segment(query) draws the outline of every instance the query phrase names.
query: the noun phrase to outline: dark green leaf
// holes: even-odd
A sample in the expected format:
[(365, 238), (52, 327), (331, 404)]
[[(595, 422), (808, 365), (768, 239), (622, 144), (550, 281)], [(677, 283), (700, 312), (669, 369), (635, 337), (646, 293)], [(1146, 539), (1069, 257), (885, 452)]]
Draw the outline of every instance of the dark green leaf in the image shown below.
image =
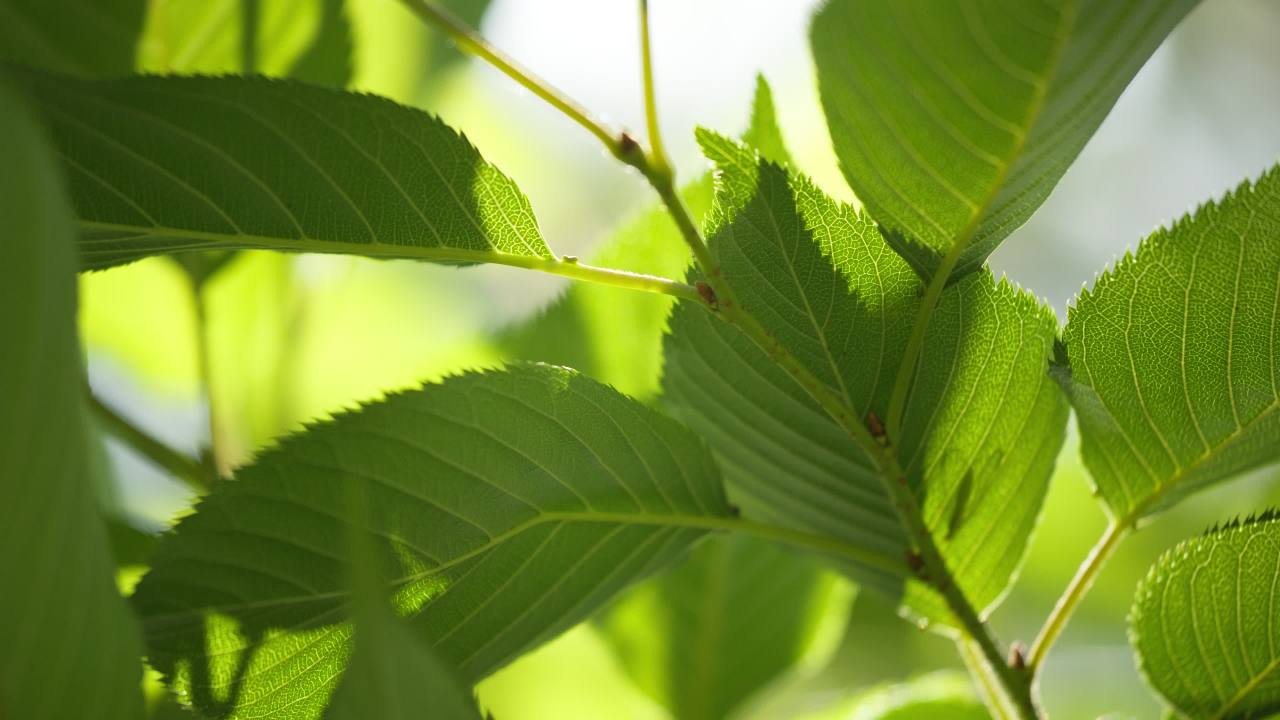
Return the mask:
[(957, 2), (939, 3), (928, 0), (833, 0), (813, 19), (812, 42), (822, 99), (836, 153), (849, 183), (872, 217), (889, 231), (886, 238), (924, 277), (930, 277), (953, 248), (960, 252), (956, 273), (977, 270), (992, 250), (1038, 208), (1114, 104), (1133, 76), (1173, 27), (1195, 4), (1195, 0), (1135, 2), (1053, 0), (1042, 3)]
[(313, 84), (324, 85), (340, 88), (347, 86), (352, 79), (352, 34), (345, 10), (345, 0), (319, 0), (321, 9), (320, 25), (310, 45), (291, 67), (289, 77)]
[(374, 97), (261, 78), (145, 78), (93, 83), (30, 73), (20, 74), (50, 123), (67, 171), (80, 222), (82, 268), (103, 268), (155, 254), (194, 250), (259, 248), (305, 252), (345, 253), (463, 263), (489, 261), (498, 257), (551, 258), (527, 200), (512, 181), (486, 162), (465, 138), (432, 116)]
[(1142, 670), (1149, 683), (1180, 713), (1192, 719), (1235, 720), (1270, 717), (1280, 709), (1280, 617), (1276, 589), (1280, 581), (1280, 522), (1272, 512), (1214, 529), (1200, 537), (1183, 542), (1159, 558), (1139, 587), (1130, 619), (1131, 637)]
[(604, 619), (607, 636), (633, 681), (681, 720), (716, 720), (730, 716), (743, 701), (794, 666), (808, 650), (818, 624), (832, 597), (833, 579), (811, 561), (751, 536), (732, 536), (705, 540), (677, 568), (634, 589)]
[(76, 301), (73, 231), (70, 209), (55, 158), (28, 102), (0, 78), (0, 156), (6, 160), (0, 179), (0, 217), (4, 217), (0, 262), (6, 278), (0, 284), (0, 303), (10, 310), (0, 315), (0, 336), (5, 344), (0, 356), (0, 517), (0, 654), (0, 712), (7, 718), (103, 717), (133, 720), (141, 716), (141, 654), (134, 620), (114, 588), (114, 568), (91, 477), (83, 394), (84, 383), (75, 325)]
[(147, 0), (2, 0), (0, 4), (0, 60), (86, 77), (112, 77), (128, 75), (133, 69), (135, 52), (147, 7)]
[[(1006, 587), (1019, 562), (1042, 503), (1052, 465), (1063, 438), (1067, 406), (1045, 370), (1057, 327), (1052, 314), (1025, 294), (981, 272), (949, 288), (930, 324), (916, 384), (906, 409), (898, 451), (928, 524), (965, 593), (978, 608), (990, 607)], [(827, 198), (805, 178), (791, 175), (730, 141), (703, 132), (704, 148), (720, 168), (720, 188), (709, 239), (727, 280), (746, 309), (859, 416), (882, 415), (919, 301), (920, 281), (862, 215)], [(697, 308), (676, 306), (665, 350), (664, 390), (677, 415), (709, 439), (720, 456), (733, 493), (749, 515), (836, 537), (906, 567), (906, 541), (870, 457), (748, 337)], [(863, 581), (895, 593), (901, 591), (898, 577), (851, 567)], [(943, 614), (919, 597), (912, 604), (936, 619)]]
[(1274, 167), (1262, 177), (1144, 240), (1135, 256), (1127, 255), (1076, 301), (1064, 332), (1067, 367), (1060, 375), (1077, 412), (1084, 458), (1103, 500), (1125, 525), (1173, 504), (1195, 490), (1280, 458), (1280, 282), (1280, 167)]
[[(481, 720), (473, 690), (461, 682), (453, 669), (448, 667), (414, 633), (410, 625), (396, 616), (383, 592), (385, 579), (376, 575), (376, 555), (373, 551), (373, 537), (362, 535), (362, 531), (352, 530), (350, 534), (354, 646), (352, 657), (324, 713), (325, 720), (376, 718), (380, 720), (421, 720), (427, 717), (439, 720)], [(361, 527), (367, 523), (367, 498), (359, 493), (359, 486), (351, 485), (347, 511), (353, 527)]]
[(513, 366), (509, 371), (461, 376), (345, 414), (285, 441), (215, 489), (160, 547), (134, 598), (145, 620), (150, 660), (205, 713), (235, 717), (254, 716), (288, 707), (300, 717), (317, 717), (346, 659), (350, 629), (345, 620), (345, 490), (356, 483), (369, 498), (369, 529), (379, 536), (380, 575), (395, 578), (394, 606), (447, 663), (458, 665), (464, 680), (474, 681), (584, 618), (622, 588), (673, 558), (710, 527), (722, 527), (730, 513), (714, 463), (702, 443), (679, 425), (578, 374), (549, 366)]

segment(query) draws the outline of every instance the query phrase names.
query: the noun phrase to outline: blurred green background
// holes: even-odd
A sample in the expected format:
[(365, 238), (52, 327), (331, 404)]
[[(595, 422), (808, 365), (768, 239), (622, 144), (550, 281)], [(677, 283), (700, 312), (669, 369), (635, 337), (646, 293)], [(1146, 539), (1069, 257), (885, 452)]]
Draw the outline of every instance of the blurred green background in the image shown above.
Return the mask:
[[(506, 268), (458, 269), (350, 258), (243, 253), (206, 286), (210, 382), (217, 428), (233, 462), (242, 462), (269, 439), (306, 421), (397, 388), (500, 361), (495, 334), (544, 307), (564, 287), (560, 281)], [(1280, 81), (1280, 4), (1271, 0), (1207, 0), (1178, 28), (1136, 79), (1045, 206), (992, 257), (991, 266), (1046, 299), (1064, 320), (1072, 295), (1145, 234), (1274, 163), (1280, 155)], [(587, 255), (619, 225), (652, 203), (644, 183), (604, 154), (596, 140), (488, 67), (463, 58), (391, 0), (349, 0), (346, 10), (353, 29), (352, 86), (428, 109), (460, 129), (529, 195), (549, 244), (560, 253)], [(743, 127), (756, 73), (763, 72), (773, 87), (784, 132), (798, 165), (835, 197), (854, 200), (834, 164), (817, 99), (807, 44), (807, 24), (816, 2), (652, 1), (658, 92), (667, 141), (681, 177), (691, 179), (705, 170), (691, 134), (697, 124), (735, 133)], [(170, 259), (156, 259), (82, 277), (81, 324), (94, 389), (109, 403), (173, 446), (196, 452), (210, 429), (201, 377), (195, 304), (185, 276)], [(1042, 692), (1053, 717), (1157, 717), (1159, 711), (1135, 672), (1123, 624), (1136, 582), (1161, 550), (1217, 521), (1280, 501), (1274, 470), (1264, 471), (1195, 497), (1131, 538), (1114, 557), (1047, 663)], [(643, 127), (635, 6), (630, 0), (495, 0), (483, 15), (482, 30), (493, 42), (615, 125)], [(748, 704), (740, 715), (755, 718), (847, 713), (852, 697), (870, 686), (958, 666), (951, 644), (898, 621), (886, 603), (841, 584), (813, 606), (823, 614), (800, 670)], [(666, 712), (631, 684), (596, 628), (583, 625), (503, 670), (478, 687), (483, 703), (503, 720), (547, 718), (663, 718)], [(992, 619), (1001, 638), (1029, 640), (1105, 524), (1070, 439), (1061, 458), (1035, 542), (1016, 586)], [(138, 523), (158, 530), (173, 520), (191, 501), (186, 488), (115, 443), (109, 446), (115, 504)], [(324, 16), (314, 12), (263, 23), (262, 36), (275, 38), (259, 60), (268, 71), (323, 26)], [(151, 71), (187, 69), (150, 25), (139, 63)], [(180, 15), (183, 0), (152, 0), (156, 7)]]

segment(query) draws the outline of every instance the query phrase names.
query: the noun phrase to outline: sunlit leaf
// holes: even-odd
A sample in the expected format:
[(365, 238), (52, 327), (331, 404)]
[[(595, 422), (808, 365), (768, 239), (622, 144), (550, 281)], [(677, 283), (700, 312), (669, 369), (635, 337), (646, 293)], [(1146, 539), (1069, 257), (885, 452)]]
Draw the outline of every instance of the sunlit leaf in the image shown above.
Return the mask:
[(207, 249), (264, 249), (355, 254), (459, 263), (484, 262), (499, 256), (550, 258), (527, 199), (511, 181), (483, 159), (464, 137), (434, 117), (379, 98), (260, 78), (143, 78), (96, 83), (23, 72), (22, 77), (51, 124), (57, 148), (64, 159), (80, 223), (82, 268), (102, 268), (155, 254)]
[(846, 178), (872, 217), (889, 231), (886, 238), (922, 276), (930, 277), (953, 248), (959, 249), (957, 273), (977, 270), (991, 251), (1039, 207), (1151, 53), (1196, 2), (1192, 0), (1133, 2), (1052, 0), (1044, 3), (1003, 3), (986, 0), (938, 3), (927, 0), (832, 0), (813, 20), (812, 42), (822, 99), (835, 150)]
[(114, 77), (127, 75), (133, 70), (135, 51), (148, 5), (147, 0), (4, 0), (0, 5), (0, 60), (86, 77)]
[(7, 718), (105, 717), (132, 720), (141, 716), (141, 651), (134, 620), (117, 594), (113, 579), (114, 567), (90, 474), (89, 444), (83, 402), (84, 382), (75, 324), (74, 236), (70, 208), (53, 153), (27, 101), (0, 78), (0, 156), (5, 157), (5, 171), (0, 174), (0, 217), (4, 218), (0, 248), (0, 304), (10, 310), (0, 315), (0, 398), (0, 579), (0, 712)]
[[(1046, 372), (1057, 325), (1051, 313), (1029, 296), (983, 272), (959, 282), (947, 291), (929, 326), (921, 363), (896, 445), (927, 524), (966, 594), (979, 609), (991, 606), (1007, 586), (1021, 558), (1044, 497), (1052, 464), (1065, 433), (1066, 403)], [(745, 309), (857, 414), (884, 416), (890, 390), (919, 301), (920, 280), (862, 215), (827, 198), (804, 177), (792, 175), (729, 140), (703, 131), (703, 147), (719, 168), (719, 188), (709, 236), (723, 273)], [(902, 568), (907, 562), (907, 543), (870, 457), (762, 350), (735, 328), (691, 307), (676, 306), (665, 350), (664, 389), (676, 414), (709, 439), (725, 467), (732, 493), (747, 514), (836, 537)], [(897, 575), (868, 567), (853, 567), (857, 578), (895, 594), (901, 590)], [(920, 613), (939, 619), (942, 611), (920, 595), (911, 602)]]
[(1118, 519), (1127, 524), (1171, 505), (1199, 488), (1280, 458), (1280, 309), (1280, 168), (1274, 167), (1253, 183), (1245, 183), (1218, 202), (1210, 203), (1166, 230), (1157, 231), (1082, 294), (1071, 310), (1064, 334), (1066, 363), (1060, 375), (1076, 409), (1082, 438), (1082, 453), (1103, 500)]
[[(829, 601), (833, 599), (834, 580), (811, 560), (754, 537), (730, 536), (705, 540), (676, 568), (634, 589), (607, 614), (602, 624), (630, 677), (647, 693), (683, 720), (716, 720), (727, 717), (748, 698), (797, 664), (809, 649)], [(841, 609), (848, 609), (847, 597), (840, 593)]]
[(458, 665), (465, 681), (475, 681), (582, 619), (628, 584), (659, 567), (729, 515), (716, 468), (702, 443), (678, 425), (613, 391), (568, 370), (544, 366), (515, 366), (507, 371), (467, 375), (388, 398), (289, 438), (214, 490), (159, 548), (135, 596), (146, 630), (150, 661), (207, 715), (250, 717), (288, 707), (300, 717), (316, 717), (347, 657), (350, 629), (345, 620), (344, 497), (354, 483), (369, 497), (369, 529), (380, 537), (380, 574), (394, 579), (394, 606), (447, 663)]
[(1280, 613), (1275, 592), (1280, 579), (1280, 522), (1272, 512), (1240, 522), (1234, 522), (1176, 546), (1157, 561), (1139, 587), (1130, 619), (1132, 639), (1144, 677), (1179, 714), (1192, 719), (1235, 720), (1269, 717), (1280, 710)]
[(346, 21), (340, 13), (333, 13), (341, 3), (337, 0), (198, 0), (150, 0), (137, 62), (138, 71), (169, 74), (218, 74), (243, 72), (243, 33), (246, 27), (244, 12), (249, 8), (257, 8), (254, 72), (274, 76), (287, 76), (301, 59), (319, 47), (333, 47), (335, 29), (339, 36)]

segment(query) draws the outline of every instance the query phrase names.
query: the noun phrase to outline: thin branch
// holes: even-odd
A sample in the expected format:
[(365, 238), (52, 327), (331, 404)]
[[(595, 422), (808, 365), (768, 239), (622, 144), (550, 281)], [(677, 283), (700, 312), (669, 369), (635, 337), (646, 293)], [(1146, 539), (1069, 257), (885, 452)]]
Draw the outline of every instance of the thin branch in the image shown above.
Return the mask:
[(612, 131), (601, 122), (595, 119), (580, 105), (531, 72), (521, 66), (442, 6), (429, 0), (401, 0), (407, 7), (429, 24), (439, 29), (449, 36), (461, 50), (481, 58), (554, 107), (596, 136), (613, 154), (621, 159), (630, 152), (624, 145), (623, 136)]
[(656, 98), (649, 26), (648, 0), (639, 0), (639, 12), (641, 33), (642, 69), (646, 118), (651, 161), (657, 171), (670, 172), (670, 164), (662, 139), (656, 104)]
[[(676, 190), (674, 175), (664, 155), (646, 154), (629, 134), (612, 130), (594, 118), (580, 105), (542, 79), (520, 66), (459, 19), (431, 0), (400, 0), (429, 24), (436, 27), (453, 39), (460, 49), (484, 60), (551, 105), (596, 136), (615, 157), (625, 164), (636, 168), (657, 192), (680, 227), (682, 235), (718, 297), (723, 297), (728, 289), (719, 281), (717, 270), (695, 222)], [(661, 151), (660, 136), (657, 132), (657, 118), (652, 99), (650, 63), (646, 62), (646, 111), (650, 119), (651, 143), (656, 137), (655, 150)], [(642, 40), (648, 57), (647, 19), (643, 26)]]
[(1089, 590), (1101, 569), (1127, 534), (1132, 525), (1112, 521), (1082, 564), (1051, 612), (1032, 645), (1028, 655), (1027, 666), (1034, 676), (1054, 643), (1066, 626), (1070, 618)]
[(209, 341), (208, 312), (204, 281), (208, 277), (193, 273), (186, 264), (179, 263), (187, 270), (195, 315), (196, 351), (200, 383), (205, 395), (208, 430), (208, 452), (217, 476), (226, 478), (231, 474), (230, 459), (227, 454), (225, 429), (216, 402), (212, 379), (211, 345)]
[(162, 443), (104, 404), (86, 388), (86, 398), (91, 411), (109, 433), (158, 466), (185, 483), (199, 494), (206, 493), (215, 479), (207, 467)]

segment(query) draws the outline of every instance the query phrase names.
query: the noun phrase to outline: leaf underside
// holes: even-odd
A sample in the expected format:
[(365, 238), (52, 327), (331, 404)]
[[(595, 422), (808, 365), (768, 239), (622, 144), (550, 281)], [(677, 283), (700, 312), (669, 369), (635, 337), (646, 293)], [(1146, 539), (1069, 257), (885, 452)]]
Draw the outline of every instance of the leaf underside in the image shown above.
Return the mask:
[(1268, 717), (1280, 711), (1280, 613), (1276, 589), (1280, 581), (1280, 522), (1272, 512), (1212, 530), (1202, 536), (1182, 543), (1159, 558), (1139, 587), (1130, 619), (1131, 637), (1144, 676), (1173, 708), (1189, 719), (1237, 720)]
[(1114, 515), (1128, 523), (1167, 507), (1202, 487), (1280, 458), (1280, 169), (1275, 166), (1263, 176), (1145, 239), (1134, 256), (1127, 255), (1076, 301), (1064, 331), (1066, 366), (1058, 373), (1076, 409), (1082, 440), (1082, 454), (1101, 496)]
[(834, 147), (846, 179), (873, 219), (889, 230), (885, 237), (923, 277), (931, 277), (953, 246), (961, 249), (956, 274), (977, 270), (995, 247), (1039, 207), (1151, 53), (1196, 2), (1192, 0), (1137, 2), (1089, 0), (1030, 3), (977, 0), (941, 4), (927, 0), (833, 0), (814, 18), (811, 37), (821, 96)]
[[(1046, 371), (1056, 327), (1052, 314), (1028, 296), (983, 272), (950, 287), (931, 321), (916, 385), (907, 406), (898, 452), (929, 526), (964, 591), (978, 608), (990, 607), (1006, 587), (1019, 562), (1043, 500), (1054, 459), (1063, 437), (1067, 406)], [(863, 215), (826, 197), (805, 178), (791, 175), (731, 141), (703, 131), (703, 148), (718, 167), (718, 194), (708, 236), (723, 273), (744, 306), (814, 374), (839, 394), (858, 416), (883, 412), (917, 306), (921, 282)], [(664, 392), (673, 413), (710, 440), (725, 470), (731, 493), (749, 516), (831, 536), (906, 568), (907, 542), (870, 458), (810, 397), (741, 332), (701, 311), (678, 304), (672, 316), (665, 348)], [(856, 579), (895, 595), (903, 592), (899, 576), (846, 564)], [(946, 613), (922, 587), (907, 600), (919, 614), (939, 621)]]
[(49, 125), (66, 170), (81, 229), (82, 269), (104, 268), (157, 254), (214, 249), (264, 249), (422, 259), (453, 263), (484, 262), (499, 254), (551, 258), (526, 197), (462, 136), (434, 117), (381, 98), (256, 77), (133, 78), (121, 81), (87, 82), (15, 69), (14, 74), (32, 94)]
[(670, 560), (705, 532), (704, 520), (729, 516), (718, 473), (703, 443), (675, 423), (605, 387), (563, 368), (516, 365), (506, 371), (461, 376), (365, 407), (291, 437), (217, 488), (161, 545), (134, 599), (145, 624), (150, 660), (200, 711), (220, 717), (254, 717), (288, 709), (300, 717), (317, 717), (347, 657), (350, 632), (346, 619), (344, 500), (352, 483), (369, 498), (368, 530), (379, 537), (380, 576), (395, 579), (393, 604), (444, 662), (458, 667), (465, 681), (475, 681), (582, 619), (622, 588)]

